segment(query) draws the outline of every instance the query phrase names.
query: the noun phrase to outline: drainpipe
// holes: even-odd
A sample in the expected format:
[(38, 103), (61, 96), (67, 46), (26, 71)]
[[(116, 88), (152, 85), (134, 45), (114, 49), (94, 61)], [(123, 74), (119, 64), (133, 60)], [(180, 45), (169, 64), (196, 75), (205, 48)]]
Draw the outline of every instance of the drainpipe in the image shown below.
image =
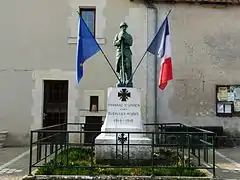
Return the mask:
[[(157, 63), (158, 59), (156, 55), (155, 54), (154, 61), (154, 123), (157, 124), (158, 122), (158, 98), (157, 93), (158, 89), (157, 76), (158, 72), (157, 74), (157, 67), (158, 61)], [(158, 29), (158, 8), (152, 3), (148, 3), (146, 4), (147, 8), (152, 9), (154, 9), (155, 23), (155, 34), (157, 33)], [(158, 132), (158, 126), (155, 126), (155, 132)]]

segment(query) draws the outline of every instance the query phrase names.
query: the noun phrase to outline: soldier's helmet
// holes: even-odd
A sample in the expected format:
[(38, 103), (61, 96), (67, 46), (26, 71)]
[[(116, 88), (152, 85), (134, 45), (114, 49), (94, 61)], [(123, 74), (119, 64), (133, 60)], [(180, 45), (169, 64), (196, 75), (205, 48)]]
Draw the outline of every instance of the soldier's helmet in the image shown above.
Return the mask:
[(120, 28), (124, 26), (127, 27), (128, 27), (127, 23), (126, 22), (122, 22), (120, 25)]

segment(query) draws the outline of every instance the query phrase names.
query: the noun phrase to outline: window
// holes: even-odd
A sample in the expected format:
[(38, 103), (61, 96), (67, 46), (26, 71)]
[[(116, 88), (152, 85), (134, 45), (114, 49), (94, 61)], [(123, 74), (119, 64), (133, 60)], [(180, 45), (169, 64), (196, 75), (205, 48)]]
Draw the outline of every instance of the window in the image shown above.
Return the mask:
[(81, 8), (80, 6), (80, 14), (83, 19), (87, 25), (93, 35), (94, 37), (95, 35), (95, 25), (96, 9), (94, 8)]
[(99, 97), (97, 96), (90, 96), (90, 111), (96, 111), (94, 112), (98, 111), (99, 101)]

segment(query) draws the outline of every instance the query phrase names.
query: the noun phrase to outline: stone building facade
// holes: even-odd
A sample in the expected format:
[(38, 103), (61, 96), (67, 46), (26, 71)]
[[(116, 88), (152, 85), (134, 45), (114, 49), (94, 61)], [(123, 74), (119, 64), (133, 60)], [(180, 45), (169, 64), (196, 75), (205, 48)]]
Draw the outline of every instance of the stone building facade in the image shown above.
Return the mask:
[[(161, 1), (125, 0), (69, 0), (65, 1), (53, 0), (39, 0), (35, 1), (29, 0), (9, 0), (0, 2), (0, 22), (2, 22), (0, 37), (0, 57), (1, 61), (0, 76), (0, 82), (2, 82), (0, 98), (2, 102), (0, 106), (0, 130), (6, 130), (10, 132), (5, 145), (25, 145), (29, 143), (29, 131), (46, 125), (48, 121), (43, 119), (59, 119), (58, 123), (64, 121), (85, 123), (89, 117), (97, 117), (104, 120), (106, 105), (107, 88), (116, 85), (116, 79), (101, 53), (97, 54), (84, 64), (84, 76), (79, 85), (76, 85), (75, 63), (76, 55), (76, 43), (78, 16), (77, 11), (83, 13), (98, 42), (114, 67), (115, 63), (115, 50), (112, 44), (113, 38), (118, 31), (120, 22), (125, 21), (129, 24), (128, 32), (132, 34), (134, 39), (133, 52), (133, 67), (134, 69), (155, 34), (167, 12), (171, 9), (171, 13), (169, 17), (171, 36), (174, 79), (163, 92), (157, 89), (156, 85), (159, 68), (159, 60), (148, 53), (134, 78), (134, 86), (142, 89), (143, 122), (180, 122), (192, 125), (221, 126), (228, 130), (240, 130), (240, 120), (239, 116), (227, 117), (216, 117), (216, 84), (240, 84), (238, 73), (239, 60), (240, 54), (238, 48), (240, 44), (239, 34), (240, 26), (238, 22), (240, 13), (238, 4), (220, 4), (216, 1), (208, 4), (182, 2), (172, 3), (166, 3)], [(54, 114), (54, 102), (47, 103), (46, 86), (49, 92), (55, 92), (54, 88), (65, 89), (68, 98), (62, 99), (66, 104), (60, 107), (55, 105), (59, 112)], [(98, 112), (89, 111), (94, 97), (98, 104)], [(61, 84), (63, 80), (66, 84)]]

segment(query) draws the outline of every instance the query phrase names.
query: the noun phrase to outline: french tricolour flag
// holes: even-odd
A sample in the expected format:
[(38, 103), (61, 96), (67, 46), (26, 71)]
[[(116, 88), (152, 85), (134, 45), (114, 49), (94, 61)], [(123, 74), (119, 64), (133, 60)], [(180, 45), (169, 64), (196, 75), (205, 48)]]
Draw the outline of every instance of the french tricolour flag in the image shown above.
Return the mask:
[(161, 64), (159, 77), (159, 81), (158, 85), (161, 90), (164, 90), (168, 83), (168, 81), (172, 80), (173, 78), (172, 65), (171, 52), (170, 35), (168, 19), (168, 16), (167, 16), (160, 27), (155, 37), (148, 48), (147, 51), (153, 54), (158, 56), (161, 60)]

